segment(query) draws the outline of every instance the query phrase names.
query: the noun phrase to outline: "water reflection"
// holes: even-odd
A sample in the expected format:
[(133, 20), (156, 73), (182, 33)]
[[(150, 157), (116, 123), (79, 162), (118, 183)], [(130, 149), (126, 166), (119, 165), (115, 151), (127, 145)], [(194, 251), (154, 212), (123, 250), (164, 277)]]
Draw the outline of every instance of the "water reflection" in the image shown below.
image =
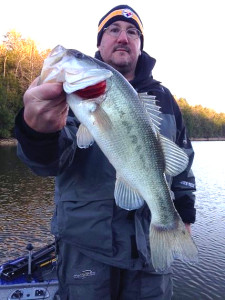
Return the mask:
[(195, 161), (193, 166), (193, 170), (196, 176), (197, 188), (196, 198), (197, 218), (196, 223), (192, 227), (193, 235), (199, 250), (199, 263), (195, 266), (190, 266), (180, 262), (176, 262), (174, 266), (174, 300), (210, 300), (225, 299), (225, 246), (225, 190), (224, 186), (225, 170), (225, 162), (223, 158), (225, 151), (225, 142), (193, 142), (193, 146), (195, 151)]
[(53, 179), (49, 178), (42, 178), (34, 175), (23, 163), (19, 161), (16, 155), (16, 147), (12, 146), (2, 146), (0, 149), (0, 219), (0, 264), (9, 259), (12, 259), (24, 253), (27, 243), (32, 242), (36, 249), (47, 243), (53, 241), (53, 237), (49, 234), (50, 228), (50, 221), (53, 210), (53, 188), (54, 186)]

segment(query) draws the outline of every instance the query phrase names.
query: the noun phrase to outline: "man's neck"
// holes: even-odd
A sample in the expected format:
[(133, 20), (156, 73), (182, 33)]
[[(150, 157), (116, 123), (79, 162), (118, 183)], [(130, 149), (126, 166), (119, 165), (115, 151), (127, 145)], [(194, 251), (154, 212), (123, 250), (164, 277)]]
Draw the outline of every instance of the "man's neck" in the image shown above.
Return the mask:
[(125, 72), (127, 71), (121, 68), (120, 70), (120, 68), (116, 68), (117, 70), (118, 71), (129, 81), (133, 80), (135, 76), (135, 72), (134, 71), (130, 72), (132, 71), (128, 72)]
[(135, 74), (130, 74), (124, 75), (122, 74), (129, 82), (133, 80), (135, 76), (133, 75)]

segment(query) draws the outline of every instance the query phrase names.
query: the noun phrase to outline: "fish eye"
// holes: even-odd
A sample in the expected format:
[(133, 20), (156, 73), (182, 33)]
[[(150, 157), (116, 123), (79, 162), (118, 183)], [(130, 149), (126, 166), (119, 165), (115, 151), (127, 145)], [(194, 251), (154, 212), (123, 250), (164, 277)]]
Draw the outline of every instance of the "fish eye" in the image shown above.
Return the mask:
[(70, 54), (75, 57), (79, 59), (80, 59), (84, 58), (84, 54), (81, 52), (77, 50), (73, 49), (69, 49), (68, 52), (68, 54)]
[(84, 57), (84, 54), (79, 51), (76, 51), (75, 49), (74, 55), (75, 57), (80, 59)]
[(83, 53), (82, 53), (78, 51), (75, 53), (75, 57), (78, 58), (83, 58), (84, 57)]

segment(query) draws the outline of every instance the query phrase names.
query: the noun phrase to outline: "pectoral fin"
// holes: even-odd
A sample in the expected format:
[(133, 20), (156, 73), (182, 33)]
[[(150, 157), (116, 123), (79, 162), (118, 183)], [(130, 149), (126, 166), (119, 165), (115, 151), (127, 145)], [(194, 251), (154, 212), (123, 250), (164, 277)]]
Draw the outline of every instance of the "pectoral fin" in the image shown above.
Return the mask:
[(77, 136), (77, 144), (79, 148), (87, 148), (93, 144), (94, 142), (94, 140), (92, 136), (86, 127), (82, 124), (81, 124), (78, 129), (76, 136)]
[(133, 189), (121, 178), (117, 178), (115, 186), (114, 196), (115, 198), (116, 204), (120, 207), (127, 210), (132, 210), (140, 208), (144, 204), (144, 200), (137, 191)]

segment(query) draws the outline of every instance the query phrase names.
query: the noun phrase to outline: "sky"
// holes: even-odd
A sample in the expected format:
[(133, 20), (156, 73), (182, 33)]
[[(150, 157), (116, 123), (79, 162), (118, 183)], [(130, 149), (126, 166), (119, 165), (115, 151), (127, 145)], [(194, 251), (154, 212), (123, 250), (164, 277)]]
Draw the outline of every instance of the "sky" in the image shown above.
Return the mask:
[(225, 33), (224, 0), (128, 0), (124, 1), (110, 0), (65, 0), (61, 1), (53, 0), (8, 0), (1, 3), (0, 30), (0, 43), (3, 39), (3, 35), (13, 29), (22, 34), (24, 38), (32, 38), (41, 49), (53, 48), (59, 44), (67, 48), (73, 48), (93, 57), (96, 50), (97, 25), (102, 16), (115, 6), (121, 4), (126, 4), (132, 7), (139, 15), (144, 26), (144, 50), (157, 60), (153, 73), (153, 77), (169, 88), (172, 94), (179, 98), (185, 98), (190, 105), (201, 105), (219, 112), (225, 112), (225, 87), (224, 83), (225, 59), (225, 46), (224, 37)]

